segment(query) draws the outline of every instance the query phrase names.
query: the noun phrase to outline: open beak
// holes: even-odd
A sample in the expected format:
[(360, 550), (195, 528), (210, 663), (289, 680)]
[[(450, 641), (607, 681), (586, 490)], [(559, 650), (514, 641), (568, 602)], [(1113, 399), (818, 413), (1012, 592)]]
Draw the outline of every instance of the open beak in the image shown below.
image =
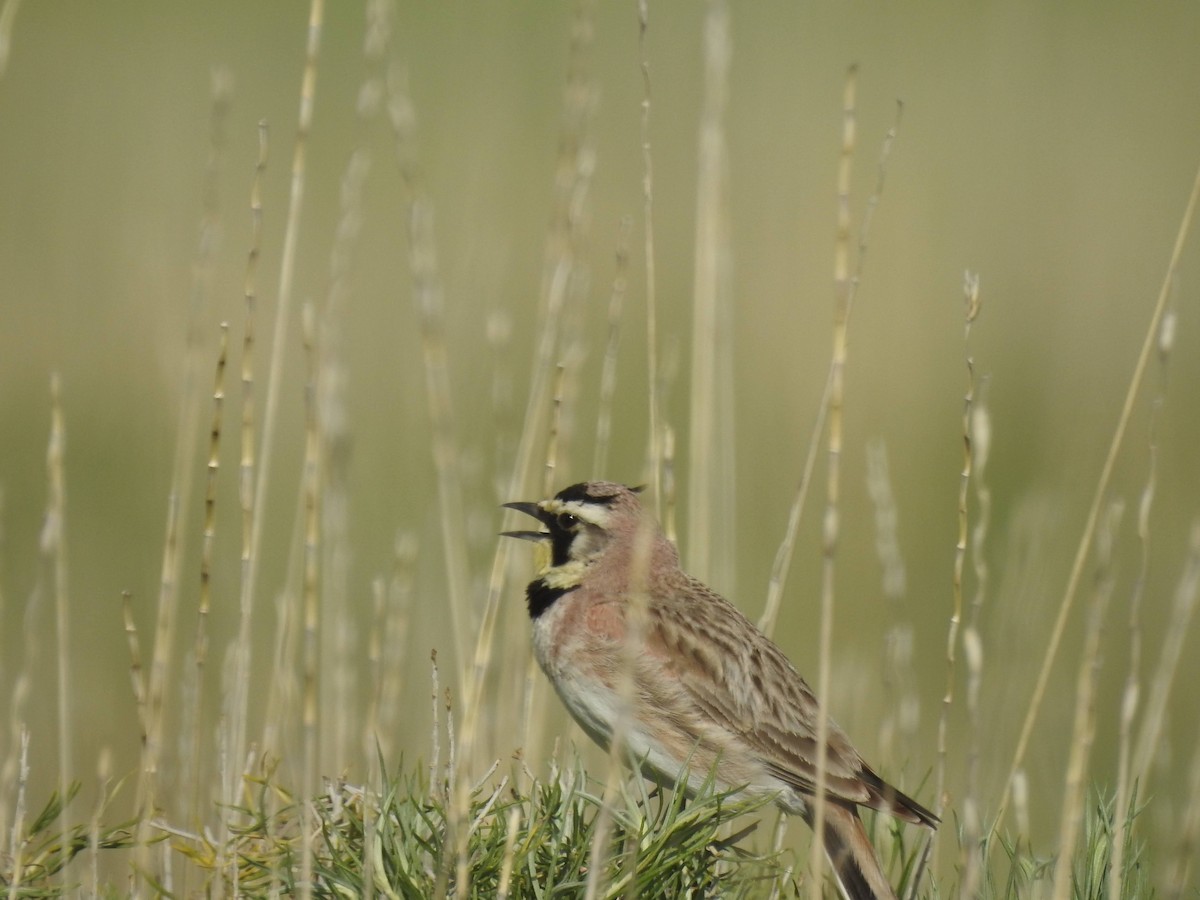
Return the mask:
[[(537, 519), (545, 524), (547, 515), (535, 502), (510, 502), (501, 505), (502, 507), (516, 510)], [(549, 539), (549, 532), (541, 531), (506, 531), (499, 533), (503, 536), (538, 542)]]

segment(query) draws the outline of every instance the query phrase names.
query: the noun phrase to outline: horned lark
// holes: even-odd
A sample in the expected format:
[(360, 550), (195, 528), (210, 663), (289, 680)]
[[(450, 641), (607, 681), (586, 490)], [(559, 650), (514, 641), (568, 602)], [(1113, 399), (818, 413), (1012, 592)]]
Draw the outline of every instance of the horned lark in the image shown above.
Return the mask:
[[(526, 590), (536, 658), (574, 719), (593, 740), (608, 749), (622, 704), (621, 679), (633, 677), (633, 702), (622, 738), (629, 753), (650, 780), (669, 786), (681, 780), (692, 793), (714, 768), (719, 786), (750, 796), (772, 795), (777, 806), (812, 823), (817, 775), (817, 700), (784, 653), (729, 602), (681, 570), (676, 549), (641, 505), (635, 490), (609, 481), (574, 484), (548, 500), (504, 504), (537, 519), (548, 530), (504, 532), (508, 536), (548, 543), (550, 560)], [(883, 780), (865, 762), (836, 723), (829, 721), (825, 783), (824, 846), (843, 894), (851, 900), (895, 898), (858, 815), (859, 805), (881, 810), (905, 822), (936, 828), (937, 816)], [(646, 598), (638, 651), (633, 657), (626, 652), (634, 590)]]

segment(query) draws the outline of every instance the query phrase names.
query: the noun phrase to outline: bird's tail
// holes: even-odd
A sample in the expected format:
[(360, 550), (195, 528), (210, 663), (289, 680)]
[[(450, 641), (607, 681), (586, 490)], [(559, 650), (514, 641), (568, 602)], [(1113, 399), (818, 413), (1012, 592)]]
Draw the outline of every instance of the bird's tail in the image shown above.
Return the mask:
[(824, 813), (824, 847), (837, 882), (846, 900), (896, 900), (896, 895), (883, 870), (861, 820), (854, 808), (827, 802)]

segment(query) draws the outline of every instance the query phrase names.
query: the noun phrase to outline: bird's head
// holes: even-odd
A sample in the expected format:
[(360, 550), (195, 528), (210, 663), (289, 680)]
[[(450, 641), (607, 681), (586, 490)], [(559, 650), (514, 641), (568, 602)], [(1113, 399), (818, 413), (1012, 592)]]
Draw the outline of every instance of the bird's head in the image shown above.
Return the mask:
[(560, 491), (554, 497), (536, 502), (507, 502), (504, 507), (522, 512), (538, 520), (547, 529), (539, 531), (523, 530), (501, 532), (505, 536), (534, 541), (549, 546), (549, 557), (541, 568), (546, 572), (587, 566), (604, 554), (614, 540), (632, 536), (642, 523), (644, 513), (637, 494), (642, 488), (633, 488), (613, 482), (598, 481), (575, 484)]

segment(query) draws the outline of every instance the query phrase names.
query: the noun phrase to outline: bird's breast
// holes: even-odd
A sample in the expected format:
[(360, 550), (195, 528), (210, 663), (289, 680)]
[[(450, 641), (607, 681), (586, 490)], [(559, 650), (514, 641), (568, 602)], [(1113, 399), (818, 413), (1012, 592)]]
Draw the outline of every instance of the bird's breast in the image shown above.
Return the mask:
[(603, 679), (603, 672), (611, 668), (624, 636), (624, 618), (619, 602), (599, 600), (583, 587), (563, 593), (533, 621), (533, 644), (536, 657), (548, 676), (555, 679), (569, 670)]

